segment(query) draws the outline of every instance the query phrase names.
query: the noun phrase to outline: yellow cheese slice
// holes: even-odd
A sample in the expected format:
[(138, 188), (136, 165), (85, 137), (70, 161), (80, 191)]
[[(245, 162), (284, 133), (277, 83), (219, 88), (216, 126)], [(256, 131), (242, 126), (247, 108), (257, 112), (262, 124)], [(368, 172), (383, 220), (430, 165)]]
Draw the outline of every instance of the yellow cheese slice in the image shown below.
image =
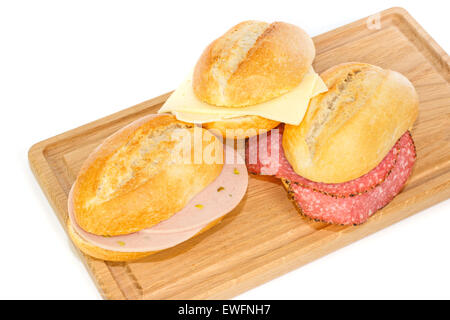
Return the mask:
[(169, 112), (174, 114), (179, 120), (192, 123), (204, 123), (237, 117), (252, 115), (260, 116), (269, 119), (294, 125), (298, 125), (302, 121), (310, 100), (314, 96), (328, 90), (325, 84), (318, 74), (311, 68), (302, 81), (296, 88), (281, 96), (263, 103), (246, 107), (236, 108), (219, 107), (202, 102), (196, 97), (192, 88), (192, 74), (175, 90), (158, 112), (163, 113)]

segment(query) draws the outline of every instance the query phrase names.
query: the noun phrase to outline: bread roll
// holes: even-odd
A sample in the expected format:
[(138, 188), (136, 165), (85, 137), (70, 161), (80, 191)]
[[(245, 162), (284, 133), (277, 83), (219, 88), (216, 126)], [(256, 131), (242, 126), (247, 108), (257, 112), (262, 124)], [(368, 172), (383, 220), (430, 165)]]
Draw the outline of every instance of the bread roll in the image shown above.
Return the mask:
[[(192, 157), (188, 163), (181, 161), (174, 161), (174, 152), (185, 143), (178, 130), (186, 130), (192, 134), (194, 126), (178, 121), (172, 115), (150, 115), (132, 123), (106, 139), (88, 158), (83, 165), (73, 187), (73, 207), (74, 216), (77, 223), (83, 230), (97, 235), (112, 236), (127, 234), (151, 227), (161, 221), (169, 218), (183, 208), (191, 198), (205, 188), (221, 174), (223, 164), (218, 163), (207, 164), (203, 161), (196, 161)], [(204, 129), (198, 128), (201, 132), (204, 140), (219, 142), (216, 137)], [(211, 143), (202, 143), (203, 152)]]
[(303, 121), (299, 126), (286, 125), (283, 136), (283, 147), (286, 157), (297, 174), (313, 181), (328, 183), (340, 183), (355, 179), (367, 173), (378, 165), (401, 136), (411, 128), (418, 115), (418, 95), (409, 80), (398, 72), (363, 63), (344, 63), (331, 68), (320, 75), (330, 90), (313, 98)]
[(315, 55), (314, 45), (310, 37), (299, 27), (283, 22), (275, 22), (271, 24), (257, 21), (245, 21), (235, 26), (207, 47), (196, 64), (193, 77), (193, 91), (199, 99), (209, 104), (228, 107), (241, 107), (261, 103), (279, 96), (291, 90), (299, 84), (311, 65)]

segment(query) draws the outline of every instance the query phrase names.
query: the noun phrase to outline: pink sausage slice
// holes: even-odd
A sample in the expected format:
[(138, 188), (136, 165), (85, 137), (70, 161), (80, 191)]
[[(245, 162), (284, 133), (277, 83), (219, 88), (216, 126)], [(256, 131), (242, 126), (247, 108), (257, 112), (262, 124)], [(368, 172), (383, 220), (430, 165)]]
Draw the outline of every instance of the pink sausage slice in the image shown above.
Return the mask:
[[(412, 171), (416, 156), (414, 144), (411, 135), (407, 130), (378, 166), (366, 174), (356, 179), (341, 183), (330, 184), (311, 181), (301, 176), (297, 175), (285, 157), (282, 146), (282, 134), (283, 126), (279, 126), (279, 134), (273, 139), (272, 133), (258, 137), (258, 143), (254, 140), (249, 142), (246, 151), (246, 157), (248, 169), (251, 173), (263, 175), (273, 175), (284, 180), (289, 186), (289, 194), (303, 214), (311, 218), (329, 223), (340, 224), (360, 224), (364, 222), (378, 210), (386, 205), (401, 191)], [(266, 147), (266, 151), (260, 152), (260, 146)]]
[(359, 224), (363, 223), (378, 210), (387, 205), (403, 188), (412, 171), (416, 156), (413, 141), (409, 132), (406, 132), (398, 141), (394, 147), (397, 155), (395, 163), (392, 169), (381, 183), (369, 189), (365, 192), (352, 196), (338, 197), (328, 194), (314, 191), (311, 189), (291, 182), (289, 187), (291, 194), (297, 205), (301, 210), (303, 214), (315, 219), (330, 223), (346, 225), (351, 224)]
[[(72, 190), (69, 196), (69, 217), (75, 231), (84, 239), (94, 245), (104, 249), (122, 252), (141, 252), (161, 250), (174, 246), (189, 239), (205, 227), (211, 222), (225, 215), (236, 207), (244, 196), (248, 185), (248, 176), (245, 162), (239, 154), (236, 154), (236, 159), (231, 163), (225, 163), (221, 174), (206, 188), (199, 193), (180, 211), (168, 219), (151, 228), (145, 229), (131, 234), (118, 236), (106, 237), (93, 234), (85, 231), (75, 221), (72, 205)], [(233, 148), (226, 146), (225, 149), (227, 153), (234, 152)]]

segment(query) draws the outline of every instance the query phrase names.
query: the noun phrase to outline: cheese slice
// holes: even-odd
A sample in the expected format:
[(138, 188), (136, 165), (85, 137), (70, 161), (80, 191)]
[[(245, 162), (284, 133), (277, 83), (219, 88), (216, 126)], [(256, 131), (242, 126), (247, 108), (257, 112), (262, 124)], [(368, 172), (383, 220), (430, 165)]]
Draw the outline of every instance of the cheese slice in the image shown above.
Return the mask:
[(302, 121), (307, 109), (310, 99), (316, 95), (328, 90), (327, 86), (316, 72), (311, 68), (302, 81), (296, 88), (281, 96), (263, 103), (250, 106), (237, 108), (229, 107), (220, 107), (208, 104), (198, 99), (194, 93), (192, 86), (192, 74), (175, 90), (158, 112), (159, 113), (165, 113), (169, 112), (175, 115), (179, 120), (191, 123), (204, 123), (245, 116), (254, 115), (269, 119), (294, 125), (298, 125)]

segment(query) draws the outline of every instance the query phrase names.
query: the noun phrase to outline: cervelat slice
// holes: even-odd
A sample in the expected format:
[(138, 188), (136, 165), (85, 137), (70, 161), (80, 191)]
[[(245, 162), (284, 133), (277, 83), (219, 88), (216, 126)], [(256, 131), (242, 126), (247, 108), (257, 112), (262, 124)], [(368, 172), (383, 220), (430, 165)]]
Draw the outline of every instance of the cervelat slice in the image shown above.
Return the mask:
[[(255, 164), (248, 164), (249, 171), (257, 174), (265, 170), (282, 179), (287, 186), (290, 196), (302, 213), (314, 219), (337, 224), (359, 224), (365, 222), (371, 215), (391, 201), (401, 190), (411, 173), (415, 160), (415, 148), (410, 133), (406, 132), (397, 142), (379, 165), (364, 176), (344, 183), (332, 184), (313, 182), (296, 174), (284, 156), (281, 145), (281, 138), (278, 144), (279, 154), (277, 166), (268, 164), (268, 158), (272, 162), (277, 160), (276, 158), (271, 158), (271, 152), (265, 153), (267, 159), (259, 159)], [(269, 143), (270, 134), (264, 138), (258, 143), (267, 143), (269, 149), (275, 145)], [(247, 162), (250, 155), (256, 148), (247, 150)], [(267, 167), (278, 168), (270, 172)]]
[[(228, 213), (238, 205), (245, 194), (248, 183), (248, 178), (247, 171), (244, 160), (236, 153), (236, 160), (231, 163), (225, 163), (221, 174), (206, 188), (199, 193), (180, 211), (168, 219), (150, 228), (142, 230), (138, 232), (126, 235), (107, 237), (101, 236), (86, 232), (76, 222), (74, 217), (71, 198), (71, 193), (69, 196), (69, 217), (76, 232), (87, 241), (96, 246), (109, 250), (121, 252), (143, 252), (161, 250), (174, 246), (189, 239), (213, 221)], [(226, 146), (226, 152), (234, 152), (233, 148)]]

